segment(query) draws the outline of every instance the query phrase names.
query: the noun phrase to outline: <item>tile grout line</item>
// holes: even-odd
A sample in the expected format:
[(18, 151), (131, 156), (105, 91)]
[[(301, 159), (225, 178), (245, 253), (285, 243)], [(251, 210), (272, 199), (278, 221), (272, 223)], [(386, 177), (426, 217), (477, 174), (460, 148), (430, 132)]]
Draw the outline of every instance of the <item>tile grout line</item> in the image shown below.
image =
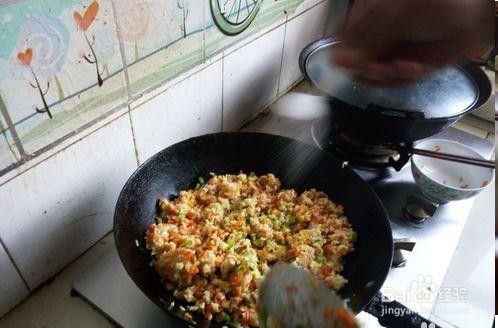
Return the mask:
[[(326, 37), (326, 35), (328, 28), (328, 18), (327, 20), (326, 18), (325, 23), (321, 32), (320, 38), (322, 38)], [(319, 3), (318, 2), (317, 6), (323, 4), (321, 3), (325, 3), (325, 1), (323, 1)], [(327, 11), (328, 12), (330, 11), (330, 7), (326, 7)], [(328, 6), (331, 6), (329, 2)], [(328, 14), (327, 12), (327, 16)]]
[(21, 156), (21, 161), (25, 161), (27, 157), (27, 155), (23, 147), (21, 142), (11, 118), (8, 112), (2, 97), (0, 95), (0, 110), (2, 113), (7, 124), (13, 139), (18, 150)]
[[(125, 104), (120, 104), (113, 109), (92, 121), (79, 128), (68, 134), (64, 137), (38, 150), (30, 155), (30, 159), (34, 159), (47, 151), (55, 147), (68, 139), (73, 137), (99, 122), (116, 113)], [(115, 118), (92, 131), (85, 135), (78, 137), (77, 139), (51, 154), (50, 155), (29, 167), (24, 170), (0, 183), (0, 187), (37, 166), (43, 163), (47, 160), (55, 156), (65, 150), (74, 145), (83, 139), (90, 136), (111, 124), (116, 121), (123, 116), (127, 114), (127, 112), (124, 112)], [(26, 163), (27, 162), (22, 163), (14, 164), (8, 167), (10, 169), (5, 172), (6, 173)]]
[(134, 128), (133, 123), (131, 116), (131, 109), (129, 105), (127, 105), (128, 109), (127, 115), (129, 120), (132, 137), (134, 151), (137, 167), (141, 165), (140, 164), (138, 153), (138, 150), (136, 141)]
[[(0, 122), (0, 127), (1, 129), (0, 134), (4, 136), (3, 137), (5, 140), (5, 142), (10, 152), (13, 156), (14, 160), (14, 163), (21, 159), (20, 157), (19, 160), (16, 152), (13, 148), (13, 146), (9, 141), (7, 134), (10, 129), (8, 128), (4, 128), (1, 120)], [(16, 146), (15, 146), (16, 148), (18, 147)]]
[(107, 237), (114, 232), (112, 229), (103, 234), (99, 239), (92, 243), (79, 255), (72, 260), (55, 273), (32, 289), (29, 290), (29, 295), (20, 301), (13, 307), (4, 314), (0, 320), (0, 324), (4, 318), (11, 313), (28, 301), (31, 295), (35, 293), (39, 290), (45, 287), (49, 284), (51, 280), (56, 278), (65, 270), (92, 250), (92, 248), (96, 246)]
[(125, 79), (128, 102), (130, 101), (131, 97), (130, 81), (129, 77), (128, 68), (125, 51), (122, 37), (121, 32), (121, 27), (117, 16), (117, 12), (115, 2), (115, 0), (111, 0), (112, 10), (113, 8), (114, 21), (116, 26), (116, 30), (121, 58), (122, 63), (123, 67), (123, 71)]
[(287, 33), (288, 15), (286, 13), (286, 22), (284, 26), (284, 34), (282, 48), (281, 56), (280, 60), (281, 60), (280, 64), (279, 75), (277, 83), (277, 88), (276, 97), (277, 99), (280, 92), (280, 83), (282, 76), (283, 65), (285, 49), (285, 45)]
[(18, 267), (12, 256), (9, 251), (2, 239), (0, 237), (0, 248), (1, 246), (4, 250), (16, 271), (19, 276), (27, 289), (29, 294), (32, 291), (27, 282), (24, 276), (22, 275), (21, 271)]
[(119, 20), (117, 16), (117, 11), (116, 7), (115, 0), (111, 0), (116, 28), (116, 31), (118, 39), (120, 53), (122, 62), (125, 81), (127, 94), (127, 110), (128, 118), (130, 125), (130, 130), (132, 138), (135, 158), (137, 166), (137, 168), (140, 164), (138, 155), (138, 151), (135, 134), (133, 123), (131, 116), (131, 108), (130, 104), (132, 101), (132, 93), (131, 91), (129, 74), (125, 50), (121, 33), (121, 26)]
[(204, 21), (203, 28), (203, 39), (202, 52), (202, 56), (204, 62), (206, 58), (206, 29), (207, 25), (206, 8), (206, 1), (203, 1), (202, 9), (203, 13), (203, 23)]
[[(83, 93), (92, 89), (98, 85), (98, 83), (97, 82), (85, 87), (74, 93), (66, 96), (64, 99), (55, 101), (47, 105), (50, 107), (58, 105), (63, 103), (64, 102), (74, 98), (77, 97)], [(31, 114), (30, 114), (25, 117), (14, 123), (14, 126), (21, 124), (39, 114), (35, 112)], [(103, 77), (104, 82), (115, 76), (119, 75), (123, 70), (122, 68), (112, 73), (107, 77)], [(119, 90), (118, 88), (114, 91)]]

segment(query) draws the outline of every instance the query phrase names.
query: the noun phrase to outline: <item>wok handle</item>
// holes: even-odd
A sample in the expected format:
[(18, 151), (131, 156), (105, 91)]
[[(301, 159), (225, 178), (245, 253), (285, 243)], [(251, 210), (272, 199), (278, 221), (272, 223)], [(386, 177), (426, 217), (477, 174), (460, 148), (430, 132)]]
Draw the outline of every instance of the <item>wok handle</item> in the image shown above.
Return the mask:
[(431, 321), (424, 318), (417, 313), (409, 309), (397, 301), (391, 301), (389, 300), (379, 292), (374, 297), (367, 307), (364, 310), (377, 318), (380, 325), (387, 328), (419, 328), (421, 327), (442, 328)]

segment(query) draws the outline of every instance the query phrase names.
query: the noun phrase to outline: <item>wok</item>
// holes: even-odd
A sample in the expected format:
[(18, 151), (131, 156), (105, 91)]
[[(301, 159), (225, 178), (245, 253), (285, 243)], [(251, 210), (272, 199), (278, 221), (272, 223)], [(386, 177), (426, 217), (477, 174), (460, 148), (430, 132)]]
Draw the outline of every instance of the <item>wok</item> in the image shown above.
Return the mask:
[[(345, 86), (328, 89), (335, 84), (329, 82), (337, 78), (338, 68), (327, 62), (328, 71), (320, 67), (310, 68), (310, 60), (317, 54), (324, 51), (332, 51), (341, 44), (337, 39), (330, 37), (312, 42), (302, 50), (299, 59), (299, 67), (304, 76), (312, 83), (328, 95), (331, 120), (336, 125), (347, 135), (359, 140), (378, 143), (401, 143), (417, 141), (434, 135), (449, 127), (464, 116), (481, 107), (488, 101), (492, 93), (492, 87), (489, 79), (480, 67), (467, 59), (463, 59), (456, 64), (452, 65), (452, 73), (447, 73), (443, 70), (433, 74), (441, 77), (428, 85), (424, 80), (398, 89), (369, 88), (349, 80)], [(456, 94), (462, 94), (461, 89), (468, 99), (463, 100), (454, 98)], [(448, 82), (455, 79), (455, 75), (463, 86), (453, 84)], [(415, 107), (409, 109), (395, 107), (408, 104)], [(343, 93), (343, 98), (337, 95)], [(465, 82), (469, 84), (467, 90)], [(385, 105), (380, 105), (377, 100)], [(437, 104), (431, 103), (437, 100)]]
[[(180, 142), (159, 152), (138, 168), (123, 187), (117, 202), (114, 219), (114, 236), (118, 253), (127, 272), (140, 289), (156, 304), (172, 315), (178, 314), (174, 309), (168, 309), (169, 301), (173, 299), (172, 294), (162, 286), (159, 276), (150, 265), (151, 257), (144, 245), (144, 237), (147, 227), (154, 222), (157, 198), (164, 197), (171, 199), (177, 196), (180, 191), (194, 187), (200, 176), (207, 177), (211, 171), (217, 174), (235, 174), (241, 172), (261, 174), (273, 173), (282, 180), (282, 188), (295, 188), (299, 193), (306, 189), (315, 188), (328, 194), (333, 201), (343, 205), (347, 216), (358, 236), (354, 251), (345, 258), (345, 269), (343, 274), (349, 281), (339, 293), (343, 298), (349, 299), (349, 306), (355, 312), (361, 311), (380, 289), (387, 275), (392, 262), (393, 250), (393, 240), (387, 213), (381, 202), (370, 186), (348, 167), (342, 167), (342, 162), (330, 155), (306, 144), (283, 137), (265, 134), (236, 132), (205, 135)], [(208, 325), (197, 316), (194, 320), (201, 325)], [(135, 245), (137, 240), (140, 246)]]

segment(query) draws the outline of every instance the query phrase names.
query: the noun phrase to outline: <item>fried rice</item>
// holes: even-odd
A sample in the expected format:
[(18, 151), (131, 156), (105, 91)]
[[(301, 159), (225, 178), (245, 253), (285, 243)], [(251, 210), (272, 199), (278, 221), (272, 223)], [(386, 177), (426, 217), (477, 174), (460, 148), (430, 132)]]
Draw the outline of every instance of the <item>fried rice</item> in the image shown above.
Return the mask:
[(280, 180), (271, 173), (261, 176), (241, 174), (235, 175), (214, 175), (206, 182), (201, 178), (195, 189), (180, 192), (179, 196), (173, 200), (159, 199), (156, 223), (150, 226), (146, 233), (146, 244), (153, 257), (152, 265), (161, 277), (167, 289), (172, 290), (174, 297), (190, 304), (189, 310), (201, 313), (206, 319), (234, 323), (246, 327), (259, 325), (256, 307), (259, 283), (272, 264), (279, 262), (289, 262), (310, 271), (334, 290), (339, 290), (348, 281), (340, 274), (343, 269), (342, 257), (352, 251), (356, 235), (344, 213), (343, 207), (332, 202), (325, 193), (312, 189), (298, 195), (294, 189), (281, 189)]

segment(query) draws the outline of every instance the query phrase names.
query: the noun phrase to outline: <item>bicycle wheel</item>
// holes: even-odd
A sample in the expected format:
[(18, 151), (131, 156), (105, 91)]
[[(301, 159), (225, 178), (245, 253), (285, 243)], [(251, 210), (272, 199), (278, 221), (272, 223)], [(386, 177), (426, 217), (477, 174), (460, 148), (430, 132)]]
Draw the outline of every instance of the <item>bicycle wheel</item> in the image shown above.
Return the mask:
[(223, 33), (229, 35), (235, 35), (240, 33), (246, 29), (249, 26), (256, 16), (261, 6), (262, 0), (211, 0), (211, 10), (214, 22)]

